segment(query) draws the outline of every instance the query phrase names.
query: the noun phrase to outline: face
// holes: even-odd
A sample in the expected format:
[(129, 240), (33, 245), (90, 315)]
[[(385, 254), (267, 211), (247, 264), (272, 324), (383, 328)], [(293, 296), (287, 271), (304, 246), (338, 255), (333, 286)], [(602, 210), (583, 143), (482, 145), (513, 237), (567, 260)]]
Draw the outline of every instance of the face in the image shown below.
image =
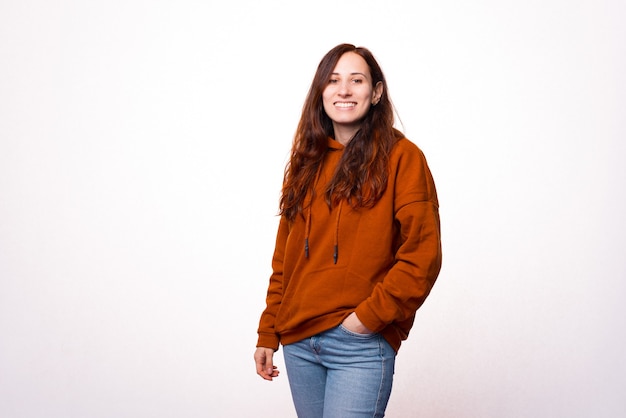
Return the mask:
[(347, 52), (341, 56), (334, 69), (330, 79), (322, 95), (324, 110), (333, 122), (336, 136), (341, 136), (341, 132), (354, 134), (359, 128), (362, 120), (367, 113), (371, 105), (378, 103), (382, 94), (383, 86), (381, 82), (374, 86), (371, 77), (369, 67), (364, 59), (355, 52)]

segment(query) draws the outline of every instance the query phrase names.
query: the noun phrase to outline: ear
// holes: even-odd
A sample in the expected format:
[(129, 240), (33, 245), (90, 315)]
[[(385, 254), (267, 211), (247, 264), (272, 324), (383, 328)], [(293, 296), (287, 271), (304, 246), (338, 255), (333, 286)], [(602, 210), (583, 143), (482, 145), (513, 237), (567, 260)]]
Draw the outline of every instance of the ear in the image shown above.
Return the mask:
[(373, 91), (372, 98), (372, 105), (377, 105), (380, 100), (382, 96), (384, 87), (382, 81), (379, 81), (375, 86)]

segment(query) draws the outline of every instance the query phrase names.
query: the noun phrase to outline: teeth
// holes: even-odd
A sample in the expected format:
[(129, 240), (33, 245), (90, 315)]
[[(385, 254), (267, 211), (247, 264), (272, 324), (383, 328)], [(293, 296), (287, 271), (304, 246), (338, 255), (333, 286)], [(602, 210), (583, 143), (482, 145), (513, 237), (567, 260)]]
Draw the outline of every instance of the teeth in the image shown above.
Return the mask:
[(337, 107), (347, 108), (349, 107), (353, 107), (357, 104), (355, 103), (339, 103), (339, 102), (335, 104)]

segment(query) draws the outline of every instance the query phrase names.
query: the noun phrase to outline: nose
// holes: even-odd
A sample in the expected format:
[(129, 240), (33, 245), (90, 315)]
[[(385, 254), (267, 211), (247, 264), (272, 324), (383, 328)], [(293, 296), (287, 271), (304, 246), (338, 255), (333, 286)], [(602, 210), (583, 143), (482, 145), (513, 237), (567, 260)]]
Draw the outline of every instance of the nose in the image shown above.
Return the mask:
[(340, 97), (345, 97), (351, 95), (350, 85), (349, 81), (343, 81), (342, 83), (341, 81), (338, 91), (338, 95), (342, 96)]

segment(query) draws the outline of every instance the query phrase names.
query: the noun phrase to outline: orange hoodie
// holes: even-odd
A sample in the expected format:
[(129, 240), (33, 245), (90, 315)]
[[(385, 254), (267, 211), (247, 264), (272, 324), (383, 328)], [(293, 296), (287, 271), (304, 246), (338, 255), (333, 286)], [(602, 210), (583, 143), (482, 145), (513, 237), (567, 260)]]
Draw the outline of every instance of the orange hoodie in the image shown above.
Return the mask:
[(438, 203), (434, 182), (424, 156), (420, 149), (406, 138), (400, 139), (394, 146), (390, 155), (388, 185), (380, 200), (371, 208), (353, 209), (346, 201), (330, 210), (324, 199), (325, 187), (332, 177), (345, 147), (329, 137), (328, 148), (319, 177), (314, 185), (316, 197), (304, 217), (298, 216), (292, 223), (282, 217), (279, 224), (265, 309), (261, 316), (257, 346), (278, 349), (280, 343), (288, 345), (339, 325), (353, 311), (367, 328), (382, 335), (397, 352), (412, 327), (416, 312), (428, 295), (438, 275), (441, 265), (441, 251)]

